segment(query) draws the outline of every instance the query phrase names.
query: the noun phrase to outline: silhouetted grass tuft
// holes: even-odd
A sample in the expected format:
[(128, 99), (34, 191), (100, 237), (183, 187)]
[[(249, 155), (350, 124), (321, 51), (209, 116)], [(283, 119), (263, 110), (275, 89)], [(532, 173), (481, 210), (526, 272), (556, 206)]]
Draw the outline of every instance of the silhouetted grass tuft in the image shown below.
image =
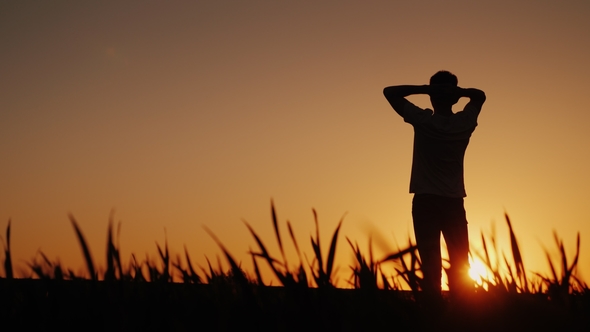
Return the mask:
[[(408, 240), (408, 248), (404, 249), (400, 249), (399, 246), (397, 252), (388, 255), (380, 261), (380, 264), (390, 261), (399, 265), (394, 268), (398, 274), (398, 275), (412, 291), (415, 294), (421, 290), (421, 286), (422, 278), (417, 272), (421, 271), (421, 261), (419, 257), (417, 245), (413, 244), (410, 238)], [(409, 264), (406, 260), (409, 255)]]
[[(372, 291), (379, 288), (378, 281), (380, 273), (379, 265), (373, 258), (373, 254), (371, 240), (369, 240), (369, 257), (367, 260), (362, 254), (357, 243), (353, 245), (349, 238), (346, 238), (353, 251), (356, 261), (354, 266), (351, 266), (352, 272), (352, 280), (350, 283), (357, 289)], [(392, 287), (384, 277), (382, 280), (385, 289), (392, 289)]]
[[(316, 269), (312, 269), (312, 275), (318, 288), (330, 287), (328, 288), (334, 287), (332, 279), (333, 267), (336, 251), (336, 247), (339, 231), (346, 214), (340, 220), (333, 234), (330, 244), (325, 267), (323, 264), (324, 259), (321, 251), (319, 227), (317, 212), (313, 209), (314, 220), (316, 227), (316, 235), (315, 239), (311, 236), (312, 247), (315, 255), (314, 261), (317, 265)], [(311, 264), (313, 268), (314, 263)]]

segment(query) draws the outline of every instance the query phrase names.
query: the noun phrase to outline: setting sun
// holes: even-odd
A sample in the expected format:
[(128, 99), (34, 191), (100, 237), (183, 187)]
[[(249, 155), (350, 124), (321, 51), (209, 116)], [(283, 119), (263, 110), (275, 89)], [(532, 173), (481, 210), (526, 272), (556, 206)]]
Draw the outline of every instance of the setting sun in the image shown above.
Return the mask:
[(470, 265), (469, 274), (470, 278), (474, 280), (477, 284), (481, 286), (483, 284), (483, 280), (487, 280), (488, 276), (487, 269), (483, 262), (478, 259), (474, 260), (470, 258)]

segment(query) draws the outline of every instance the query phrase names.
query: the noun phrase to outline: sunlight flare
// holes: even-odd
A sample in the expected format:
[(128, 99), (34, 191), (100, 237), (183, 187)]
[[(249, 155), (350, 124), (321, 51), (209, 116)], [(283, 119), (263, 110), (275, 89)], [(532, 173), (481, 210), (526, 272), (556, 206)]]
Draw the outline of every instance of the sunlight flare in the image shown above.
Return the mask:
[(470, 278), (474, 280), (479, 286), (482, 286), (483, 282), (483, 280), (487, 280), (488, 278), (488, 274), (487, 269), (483, 262), (481, 260), (477, 259), (470, 258), (470, 265), (469, 274)]

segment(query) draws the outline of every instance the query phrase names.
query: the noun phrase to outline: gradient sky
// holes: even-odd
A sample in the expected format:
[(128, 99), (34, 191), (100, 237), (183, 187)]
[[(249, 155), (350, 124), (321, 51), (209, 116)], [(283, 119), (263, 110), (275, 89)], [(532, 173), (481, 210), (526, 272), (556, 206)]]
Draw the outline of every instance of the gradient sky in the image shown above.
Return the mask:
[[(172, 251), (180, 254), (185, 243), (196, 263), (204, 265), (206, 256), (213, 260), (221, 252), (201, 226), (209, 227), (248, 270), (252, 265), (246, 251), (255, 245), (241, 219), (247, 220), (277, 255), (270, 219), (270, 199), (274, 198), (280, 222), (291, 221), (303, 250), (312, 255), (309, 237), (314, 228), (312, 207), (317, 210), (325, 248), (338, 221), (346, 211), (337, 255), (344, 278), (348, 277), (352, 254), (344, 235), (366, 248), (370, 233), (379, 246), (378, 255), (405, 243), (412, 233), (409, 186), (413, 132), (381, 95), (385, 85), (426, 84), (430, 76), (442, 68), (457, 74), (460, 86), (483, 89), (488, 96), (466, 155), (466, 206), (472, 245), (478, 249), (480, 232), (490, 235), (494, 224), (501, 247), (509, 253), (504, 212), (509, 213), (522, 248), (527, 270), (547, 272), (543, 246), (554, 252), (553, 230), (563, 239), (571, 258), (578, 230), (581, 234), (581, 269), (587, 281), (590, 274), (590, 209), (586, 192), (590, 185), (589, 113), (590, 41), (590, 1), (315, 1), (2, 1), (0, 7), (0, 227), (3, 236), (8, 219), (12, 219), (12, 248), (17, 270), (23, 271), (38, 250), (72, 268), (82, 268), (82, 255), (67, 215), (73, 213), (85, 233), (97, 261), (104, 261), (107, 222), (111, 209), (122, 223), (121, 244), (124, 258), (132, 254), (156, 256), (155, 240), (162, 244), (166, 235)], [(428, 98), (411, 98), (418, 106), (429, 107)]]

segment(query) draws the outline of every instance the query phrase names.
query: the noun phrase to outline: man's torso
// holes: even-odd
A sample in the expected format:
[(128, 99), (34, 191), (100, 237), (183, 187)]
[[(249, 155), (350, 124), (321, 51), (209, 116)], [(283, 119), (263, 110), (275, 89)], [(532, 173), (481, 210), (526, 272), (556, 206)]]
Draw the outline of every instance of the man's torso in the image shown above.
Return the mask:
[(466, 197), (463, 172), (464, 155), (471, 135), (477, 125), (477, 113), (467, 109), (449, 116), (434, 115), (432, 110), (423, 110), (408, 102), (404, 115), (404, 120), (414, 126), (414, 143), (412, 167), (410, 186), (410, 192), (417, 194), (433, 194), (448, 197)]

